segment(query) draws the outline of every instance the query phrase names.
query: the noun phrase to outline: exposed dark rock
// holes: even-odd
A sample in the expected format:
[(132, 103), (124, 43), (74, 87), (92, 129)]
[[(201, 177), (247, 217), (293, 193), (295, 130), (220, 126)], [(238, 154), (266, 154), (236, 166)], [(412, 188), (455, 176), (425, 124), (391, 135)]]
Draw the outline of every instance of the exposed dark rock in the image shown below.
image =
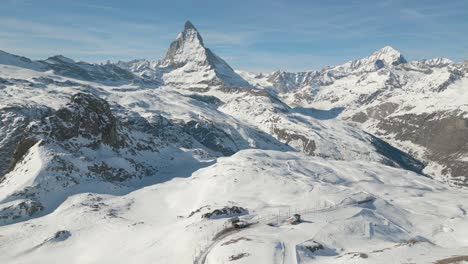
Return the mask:
[(26, 128), (31, 122), (40, 120), (46, 116), (50, 115), (53, 111), (49, 108), (44, 106), (18, 106), (16, 107), (9, 107), (0, 109), (0, 137), (1, 141), (0, 146), (0, 156), (2, 157), (0, 160), (0, 183), (2, 180), (4, 175), (13, 169), (16, 163), (21, 160), (21, 159), (27, 151), (37, 140), (24, 138)]
[(189, 217), (193, 216), (195, 214), (200, 212), (204, 209), (207, 208), (205, 209), (210, 210), (210, 206), (208, 205), (204, 206), (203, 206), (191, 212), (190, 213), (188, 216)]
[(52, 237), (47, 241), (53, 242), (57, 242), (66, 240), (71, 236), (71, 232), (67, 230), (61, 230), (56, 232), (53, 237)]
[(398, 109), (399, 105), (391, 102), (387, 102), (383, 103), (378, 105), (379, 106), (371, 107), (366, 109), (366, 113), (368, 117), (376, 119), (380, 119), (384, 118), (393, 113)]
[(232, 139), (230, 135), (223, 130), (217, 127), (214, 123), (206, 121), (207, 122), (198, 122), (193, 120), (184, 124), (183, 128), (185, 132), (193, 137), (200, 142), (200, 143), (213, 150), (221, 153), (226, 156), (232, 155), (238, 150), (236, 142)]
[(229, 207), (225, 207), (220, 209), (216, 209), (210, 212), (206, 213), (201, 216), (201, 218), (206, 218), (210, 219), (219, 218), (230, 217), (248, 214), (248, 210), (244, 208), (236, 206), (233, 206)]
[[(75, 106), (82, 106), (75, 110), (88, 112), (89, 116), (83, 115), (79, 115), (78, 118), (84, 118), (83, 122), (78, 122), (79, 129), (83, 129), (86, 133), (90, 133), (92, 135), (99, 135), (100, 133), (104, 142), (112, 146), (116, 146), (119, 144), (117, 141), (116, 121), (107, 102), (89, 94), (77, 94), (71, 97), (71, 103)], [(69, 115), (75, 113), (64, 110), (63, 112), (59, 111), (55, 114), (65, 121), (78, 121), (77, 118)], [(97, 124), (92, 124), (94, 122)]]
[(225, 242), (220, 245), (223, 246), (234, 244), (237, 243), (241, 241), (251, 241), (253, 240), (247, 237), (237, 237), (239, 238), (234, 238)]
[(38, 130), (45, 130), (47, 134), (55, 140), (64, 141), (80, 136), (92, 141), (91, 145), (97, 145), (101, 142), (115, 148), (122, 147), (125, 143), (123, 138), (119, 136), (118, 129), (118, 123), (110, 108), (109, 104), (104, 100), (92, 94), (79, 93), (72, 96), (71, 102), (64, 107), (58, 110), (43, 123), (41, 127), (32, 127)]
[(308, 85), (312, 83), (319, 73), (315, 71), (309, 72), (304, 72), (294, 73), (281, 71), (277, 71), (269, 76), (268, 81), (273, 84), (274, 88), (281, 93), (293, 91), (299, 87)]
[(338, 255), (338, 254), (335, 249), (329, 248), (322, 244), (314, 240), (308, 240), (296, 245), (296, 250), (298, 254), (298, 257), (313, 258), (317, 256), (334, 256)]
[(240, 254), (232, 255), (229, 257), (229, 261), (233, 261), (238, 260), (242, 258), (250, 256), (250, 254), (248, 253), (238, 253)]
[(35, 200), (27, 199), (25, 200), (19, 200), (19, 201), (6, 206), (0, 209), (0, 226), (4, 222), (10, 222), (20, 218), (26, 217), (30, 217), (43, 210), (44, 208), (41, 203)]
[[(122, 168), (114, 168), (103, 162), (99, 164), (92, 164), (94, 165), (88, 167), (89, 172), (89, 176), (98, 176), (106, 180), (106, 181), (117, 182), (121, 182), (128, 179), (133, 177), (134, 175)], [(152, 172), (148, 172), (149, 175)]]
[(24, 156), (32, 146), (33, 146), (39, 141), (37, 138), (31, 137), (26, 137), (21, 139), (19, 143), (17, 145), (15, 150), (13, 154), (13, 159), (11, 160), (11, 164), (9, 170), (10, 171), (12, 170), (19, 161), (21, 161)]
[(204, 95), (196, 94), (192, 94), (188, 96), (190, 97), (197, 100), (217, 107), (222, 105), (223, 103), (221, 100), (214, 96)]
[(323, 250), (324, 248), (325, 247), (321, 244), (315, 241), (311, 241), (311, 242), (304, 245), (304, 247), (310, 251), (311, 253), (315, 252), (319, 250)]
[(362, 112), (358, 112), (358, 113), (352, 116), (351, 119), (351, 120), (355, 122), (362, 123), (366, 122), (368, 119), (368, 117), (366, 113)]
[(288, 144), (292, 141), (301, 141), (302, 143), (302, 152), (303, 152), (309, 155), (314, 155), (314, 152), (316, 148), (315, 141), (306, 137), (306, 136), (288, 131), (284, 129), (274, 128), (273, 130), (273, 134), (277, 136), (279, 140), (280, 140), (286, 144)]

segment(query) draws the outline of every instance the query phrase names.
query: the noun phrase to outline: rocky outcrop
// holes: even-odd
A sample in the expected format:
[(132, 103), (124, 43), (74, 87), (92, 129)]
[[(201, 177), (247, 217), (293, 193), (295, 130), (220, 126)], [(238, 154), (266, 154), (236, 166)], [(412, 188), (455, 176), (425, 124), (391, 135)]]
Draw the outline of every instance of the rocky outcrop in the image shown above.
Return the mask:
[(71, 102), (59, 110), (45, 121), (43, 130), (48, 131), (48, 136), (60, 141), (64, 141), (76, 137), (80, 136), (90, 140), (94, 144), (103, 143), (116, 148), (125, 145), (125, 141), (119, 133), (117, 120), (113, 114), (108, 103), (104, 100), (97, 97), (91, 94), (79, 93), (71, 96)]
[[(44, 144), (57, 141), (62, 143), (65, 148), (75, 151), (77, 147), (67, 141), (73, 138), (76, 139), (82, 138), (88, 141), (82, 147), (98, 148), (101, 144), (106, 144), (114, 148), (124, 147), (125, 143), (123, 134), (119, 134), (117, 120), (110, 110), (109, 104), (105, 101), (91, 94), (79, 93), (72, 96), (69, 104), (53, 113), (50, 111), (42, 111), (50, 115), (34, 122), (30, 122), (28, 126), (16, 127), (16, 129), (22, 129), (23, 133), (17, 134), (17, 140), (12, 140), (10, 144), (4, 147), (15, 146), (13, 152), (6, 158), (11, 157), (9, 164), (8, 171), (13, 170), (15, 166), (27, 153), (30, 148), (40, 141)], [(62, 164), (64, 161), (58, 157), (54, 160)]]
[(17, 219), (25, 217), (29, 217), (43, 210), (44, 208), (41, 203), (35, 200), (29, 199), (22, 199), (15, 201), (6, 203), (0, 205), (0, 225), (13, 221)]
[(314, 80), (320, 73), (315, 71), (308, 72), (304, 72), (294, 73), (281, 71), (277, 71), (268, 76), (267, 81), (271, 83), (276, 90), (281, 93), (284, 93), (293, 91), (300, 87), (308, 86), (312, 84)]
[(15, 106), (13, 107), (7, 107), (0, 109), (0, 156), (2, 157), (0, 160), (0, 182), (2, 181), (3, 175), (13, 168), (14, 166), (31, 146), (34, 145), (37, 140), (31, 139), (22, 141), (26, 129), (29, 124), (34, 121), (39, 121), (52, 113), (52, 109), (44, 106)]
[(275, 127), (272, 132), (277, 138), (286, 144), (293, 146), (299, 146), (299, 150), (305, 153), (310, 155), (314, 155), (314, 151), (316, 150), (316, 146), (315, 141), (309, 138), (304, 135), (296, 133), (295, 132), (284, 129), (277, 128)]
[(212, 122), (207, 121), (205, 122), (198, 122), (193, 120), (183, 124), (183, 129), (185, 132), (193, 137), (202, 144), (208, 148), (221, 153), (226, 156), (230, 156), (239, 150), (239, 148), (234, 140), (224, 130), (220, 129)]
[(242, 207), (236, 206), (232, 206), (230, 207), (225, 207), (220, 209), (216, 209), (210, 212), (206, 213), (201, 216), (201, 218), (214, 219), (221, 218), (238, 216), (248, 214), (248, 210)]

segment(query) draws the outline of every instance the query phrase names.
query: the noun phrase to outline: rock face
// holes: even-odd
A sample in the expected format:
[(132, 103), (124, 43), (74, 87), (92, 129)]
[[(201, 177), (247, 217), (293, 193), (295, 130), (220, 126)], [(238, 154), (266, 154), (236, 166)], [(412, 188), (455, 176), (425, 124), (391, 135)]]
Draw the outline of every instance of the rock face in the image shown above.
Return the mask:
[(5, 222), (11, 222), (17, 219), (29, 217), (43, 210), (44, 208), (38, 201), (27, 199), (23, 199), (25, 200), (20, 200), (0, 205), (0, 223)]
[(281, 71), (276, 71), (268, 77), (267, 81), (273, 84), (274, 88), (280, 93), (284, 93), (296, 90), (298, 87), (312, 83), (314, 79), (319, 73), (315, 71), (294, 73)]
[(110, 109), (109, 103), (91, 94), (78, 93), (71, 97), (71, 102), (51, 115), (35, 122), (29, 123), (28, 127), (23, 127), (24, 132), (21, 135), (21, 139), (16, 141), (15, 148), (10, 166), (10, 170), (27, 154), (30, 148), (40, 141), (44, 144), (57, 141), (68, 147), (67, 141), (72, 139), (83, 138), (87, 141), (86, 147), (96, 149), (102, 144), (106, 144), (114, 148), (122, 147), (125, 144), (122, 136), (119, 134), (117, 121)]
[(216, 209), (210, 212), (206, 213), (201, 216), (203, 218), (214, 219), (230, 217), (238, 216), (248, 214), (248, 210), (242, 207), (234, 206), (230, 206), (232, 207), (225, 207), (220, 209)]
[(31, 145), (31, 142), (24, 142), (22, 149), (21, 144), (18, 144), (22, 138), (27, 127), (31, 122), (40, 120), (52, 113), (52, 109), (42, 106), (12, 106), (0, 109), (0, 155), (3, 159), (0, 159), (0, 182), (2, 181), (3, 175), (13, 168), (17, 161)]
[(92, 145), (103, 143), (116, 148), (125, 145), (123, 138), (119, 136), (117, 120), (111, 111), (109, 104), (105, 101), (91, 94), (78, 93), (71, 97), (71, 102), (64, 107), (56, 111), (54, 115), (48, 118), (45, 122), (45, 129), (50, 137), (60, 141), (65, 141), (80, 136), (90, 140)]
[[(212, 53), (207, 51), (207, 50), (204, 46), (203, 40), (199, 33), (193, 24), (189, 20), (185, 24), (183, 32), (179, 33), (177, 39), (171, 43), (169, 48), (166, 53), (163, 64), (165, 66), (169, 66), (175, 68), (183, 67), (185, 65), (190, 62), (194, 62), (202, 66), (207, 65), (211, 63), (208, 58)], [(193, 55), (197, 55), (192, 58)]]
[(221, 153), (226, 156), (234, 154), (239, 148), (236, 143), (234, 139), (224, 131), (216, 127), (216, 125), (211, 122), (198, 122), (193, 120), (183, 125), (184, 131), (188, 134), (192, 136), (205, 146), (213, 150)]

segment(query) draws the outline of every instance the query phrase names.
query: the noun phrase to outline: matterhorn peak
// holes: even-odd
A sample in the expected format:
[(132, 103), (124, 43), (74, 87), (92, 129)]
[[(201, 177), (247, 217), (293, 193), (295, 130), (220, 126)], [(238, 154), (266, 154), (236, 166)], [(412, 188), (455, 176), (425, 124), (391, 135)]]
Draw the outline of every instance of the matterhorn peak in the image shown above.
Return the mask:
[(246, 81), (236, 74), (232, 68), (228, 64), (209, 49), (205, 47), (203, 40), (197, 29), (189, 20), (185, 22), (184, 29), (171, 44), (164, 59), (160, 65), (163, 68), (168, 68), (172, 71), (176, 71), (172, 74), (168, 73), (164, 75), (166, 83), (176, 83), (188, 81), (199, 83), (205, 83), (221, 84), (225, 86), (229, 86), (244, 87), (249, 85)]
[(203, 41), (203, 40), (195, 26), (188, 20), (185, 23), (184, 27), (184, 31), (181, 33), (181, 37), (189, 41), (197, 41), (202, 45), (200, 46), (204, 46)]
[(197, 30), (193, 24), (189, 20), (185, 24), (183, 32), (179, 33), (176, 39), (171, 44), (166, 54), (164, 61), (164, 66), (179, 67), (185, 65), (188, 61), (192, 61), (196, 59), (200, 59), (203, 60), (205, 56), (205, 49), (202, 38)]

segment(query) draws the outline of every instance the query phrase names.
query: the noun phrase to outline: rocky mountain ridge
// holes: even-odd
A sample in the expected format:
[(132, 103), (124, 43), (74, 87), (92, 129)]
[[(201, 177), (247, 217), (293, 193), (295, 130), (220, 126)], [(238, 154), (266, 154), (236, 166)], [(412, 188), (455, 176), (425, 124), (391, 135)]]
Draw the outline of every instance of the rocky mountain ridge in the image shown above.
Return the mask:
[(336, 118), (357, 123), (365, 131), (383, 138), (416, 156), (427, 164), (426, 173), (455, 185), (466, 185), (466, 173), (468, 166), (466, 162), (466, 148), (468, 141), (465, 124), (468, 117), (468, 92), (466, 88), (468, 81), (468, 69), (464, 63), (455, 63), (447, 59), (439, 58), (408, 62), (401, 53), (390, 47), (385, 47), (365, 58), (348, 62), (342, 65), (326, 68), (320, 71), (301, 72), (297, 73), (279, 71), (269, 74), (239, 73), (253, 84), (258, 84), (271, 90), (286, 103), (299, 109), (312, 109), (311, 111), (333, 112), (340, 109)]

